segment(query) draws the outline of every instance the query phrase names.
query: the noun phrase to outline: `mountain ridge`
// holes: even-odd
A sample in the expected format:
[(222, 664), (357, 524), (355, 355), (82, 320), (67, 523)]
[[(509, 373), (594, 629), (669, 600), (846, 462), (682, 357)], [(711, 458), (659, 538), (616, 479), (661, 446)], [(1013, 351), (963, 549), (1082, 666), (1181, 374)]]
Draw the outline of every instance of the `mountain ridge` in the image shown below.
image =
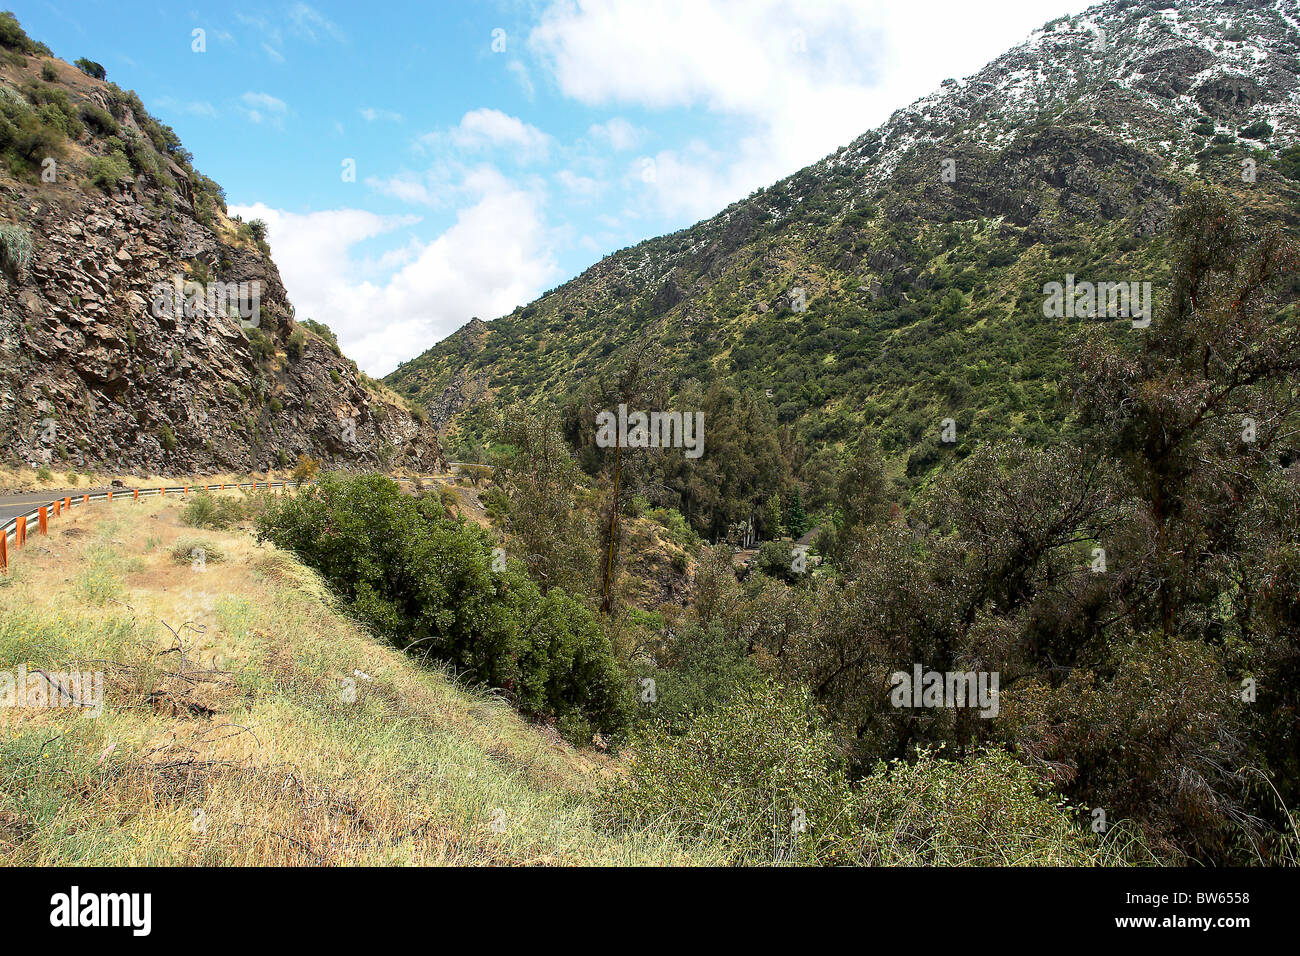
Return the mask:
[[(395, 390), (429, 407), (438, 430), (469, 448), (488, 432), (474, 409), (543, 393), (565, 395), (636, 341), (653, 341), (683, 377), (725, 378), (742, 387), (764, 390), (810, 448), (836, 446), (864, 426), (879, 433), (886, 452), (921, 474), (938, 453), (930, 429), (948, 413), (986, 437), (1045, 434), (1059, 427), (1063, 413), (1054, 397), (1066, 327), (1041, 328), (1042, 284), (1069, 271), (1160, 280), (1160, 236), (1186, 182), (1204, 177), (1240, 194), (1243, 205), (1266, 217), (1297, 221), (1296, 185), (1279, 172), (1278, 160), (1300, 137), (1300, 10), (1296, 3), (1156, 2), (1117, 0), (1050, 23), (970, 77), (949, 81), (825, 158), (689, 227), (613, 253), (531, 303), (489, 323), (473, 322), (385, 377)], [(923, 382), (901, 382), (887, 360), (898, 351)], [(1004, 395), (985, 403), (970, 398), (991, 383)], [(1254, 183), (1242, 180), (1247, 159), (1257, 173)], [(942, 179), (948, 160), (954, 181)]]

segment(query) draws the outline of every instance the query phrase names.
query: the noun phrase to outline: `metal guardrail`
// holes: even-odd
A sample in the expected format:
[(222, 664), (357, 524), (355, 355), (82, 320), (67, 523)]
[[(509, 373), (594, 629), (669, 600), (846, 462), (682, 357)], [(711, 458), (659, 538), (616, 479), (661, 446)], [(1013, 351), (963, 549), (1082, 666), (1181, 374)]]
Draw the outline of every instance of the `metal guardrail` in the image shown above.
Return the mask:
[[(35, 521), (38, 535), (48, 534), (48, 522), (51, 517), (58, 517), (75, 507), (82, 507), (98, 501), (138, 500), (142, 497), (161, 496), (176, 494), (186, 497), (193, 491), (215, 491), (248, 489), (252, 490), (297, 489), (312, 483), (297, 481), (249, 482), (167, 486), (152, 488), (124, 488), (78, 495), (66, 495), (35, 506), (30, 512), (10, 518), (0, 529), (0, 573), (8, 573), (8, 553), (11, 543), (16, 551), (25, 545), (29, 523)], [(433, 478), (392, 478), (397, 482), (429, 481)]]
[(260, 482), (251, 482), (198, 485), (165, 486), (156, 488), (124, 488), (78, 495), (66, 495), (35, 506), (31, 511), (10, 519), (0, 529), (0, 573), (8, 573), (8, 552), (11, 542), (15, 549), (20, 549), (25, 545), (29, 523), (35, 520), (38, 534), (48, 534), (48, 520), (76, 507), (82, 507), (98, 501), (137, 500), (142, 497), (175, 495), (187, 496), (192, 491), (212, 491), (221, 490), (302, 487), (302, 482), (269, 481)]

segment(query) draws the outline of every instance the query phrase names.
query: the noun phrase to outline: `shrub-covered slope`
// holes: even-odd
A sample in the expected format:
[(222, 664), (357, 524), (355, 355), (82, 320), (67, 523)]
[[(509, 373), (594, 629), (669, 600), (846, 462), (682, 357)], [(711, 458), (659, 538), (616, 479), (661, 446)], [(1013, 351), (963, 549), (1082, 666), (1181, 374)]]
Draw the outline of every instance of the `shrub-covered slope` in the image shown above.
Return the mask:
[(951, 81), (829, 157), (687, 229), (616, 253), (526, 307), (486, 324), (477, 320), (387, 377), (393, 388), (427, 405), (440, 428), (480, 438), (486, 417), (472, 413), (482, 402), (565, 395), (639, 345), (651, 343), (678, 381), (719, 377), (772, 399), (780, 419), (812, 446), (851, 444), (863, 430), (875, 433), (886, 454), (919, 475), (937, 460), (940, 420), (957, 420), (959, 453), (973, 440), (1012, 435), (1041, 440), (1058, 431), (1066, 411), (1057, 387), (1068, 360), (1062, 346), (1080, 320), (1043, 316), (1043, 286), (1071, 274), (1093, 281), (1149, 281), (1163, 287), (1164, 226), (1187, 181), (1203, 177), (1232, 189), (1241, 205), (1263, 219), (1297, 223), (1300, 121), (1300, 16), (1295, 3), (1155, 2), (1113, 0), (1076, 17), (1054, 21), (968, 79)]

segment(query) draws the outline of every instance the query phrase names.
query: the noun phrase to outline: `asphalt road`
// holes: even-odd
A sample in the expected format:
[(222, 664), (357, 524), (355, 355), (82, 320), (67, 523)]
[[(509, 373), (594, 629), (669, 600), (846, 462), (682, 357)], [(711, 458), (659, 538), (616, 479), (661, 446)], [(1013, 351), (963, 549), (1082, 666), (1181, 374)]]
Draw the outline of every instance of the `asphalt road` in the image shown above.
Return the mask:
[(55, 489), (38, 492), (0, 496), (0, 526), (14, 517), (28, 513), (43, 504), (48, 504), (56, 498), (71, 497), (104, 492), (111, 489), (104, 487), (91, 488), (84, 487), (76, 489), (59, 490)]
[[(0, 526), (15, 517), (28, 513), (41, 505), (52, 502), (55, 498), (76, 497), (86, 494), (102, 493), (111, 490), (129, 492), (130, 489), (102, 487), (85, 487), (70, 489), (50, 489), (38, 492), (4, 495), (0, 495)], [(442, 478), (450, 478), (455, 476), (449, 474), (435, 477)], [(462, 463), (450, 463), (459, 467)], [(437, 480), (431, 476), (425, 480)]]

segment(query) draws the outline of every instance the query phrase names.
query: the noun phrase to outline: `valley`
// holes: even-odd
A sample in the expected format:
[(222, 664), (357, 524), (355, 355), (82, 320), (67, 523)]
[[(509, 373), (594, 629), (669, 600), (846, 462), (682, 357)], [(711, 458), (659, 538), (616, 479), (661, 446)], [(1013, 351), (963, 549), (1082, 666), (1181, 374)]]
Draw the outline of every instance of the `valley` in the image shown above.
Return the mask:
[[(574, 160), (599, 141), (629, 164), (645, 129), (571, 120), (587, 133), (571, 144), (494, 108), (472, 110), (454, 128), (409, 138), (401, 162), (461, 149), (422, 179), (409, 172), (342, 183), (404, 204), (399, 212), (232, 204), (171, 129), (92, 61), (67, 62), (0, 13), (0, 521), (65, 495), (123, 492), (10, 531), (0, 587), (0, 862), (20, 866), (803, 866), (1287, 868), (1300, 862), (1300, 101), (1300, 13), (1294, 0), (1109, 0), (1046, 22), (970, 76), (952, 78), (815, 162), (682, 229), (617, 250), (519, 307), (426, 340), (435, 320), (401, 305), (420, 275), (504, 305), (526, 282), (481, 278), (532, 242), (572, 243), (568, 226), (472, 242), (483, 209), (455, 207), (471, 189), (516, 188), (489, 212), (519, 214), (547, 159)], [(284, 100), (250, 89), (236, 100), (247, 125), (290, 138), (298, 118)], [(368, 105), (353, 110), (378, 142), (407, 117)], [(564, 17), (591, 14), (581, 3), (548, 12), (528, 41), (535, 54)], [(296, 6), (298, 38), (319, 45), (335, 34)], [(373, 377), (346, 353), (384, 360), (400, 345), (407, 357)], [(290, 293), (338, 315), (337, 325), (299, 315)], [(320, 290), (365, 289), (363, 314)], [(426, 244), (415, 233), (424, 216), (453, 223)], [(294, 188), (266, 161), (267, 194)], [(598, 188), (565, 166), (567, 188)]]

